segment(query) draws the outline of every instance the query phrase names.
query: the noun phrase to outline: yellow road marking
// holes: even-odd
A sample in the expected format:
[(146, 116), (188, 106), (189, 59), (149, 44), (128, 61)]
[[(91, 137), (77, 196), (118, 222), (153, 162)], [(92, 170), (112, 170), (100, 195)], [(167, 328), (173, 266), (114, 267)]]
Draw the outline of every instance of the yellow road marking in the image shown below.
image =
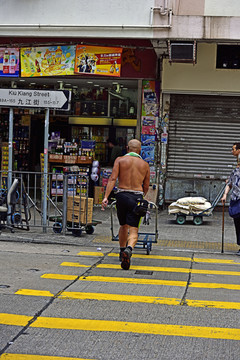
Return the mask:
[(49, 356), (40, 355), (26, 354), (21, 354), (5, 353), (0, 356), (2, 360), (94, 360), (92, 359), (88, 359), (67, 357)]
[[(130, 269), (133, 270), (158, 271), (156, 272), (171, 272), (184, 273), (203, 274), (224, 275), (236, 276), (240, 276), (240, 272), (232, 271), (209, 270), (194, 269), (184, 268), (166, 267), (150, 266), (137, 266), (131, 265)], [(121, 268), (120, 264), (100, 264), (96, 266), (97, 268), (110, 269), (121, 269)], [(72, 262), (64, 262), (60, 265), (62, 266), (75, 267), (89, 267), (91, 266), (83, 265), (78, 263)]]
[[(152, 255), (148, 255), (132, 254), (132, 257), (135, 258), (146, 259), (165, 260), (184, 261), (191, 262), (192, 260), (190, 257), (184, 257), (168, 256)], [(213, 259), (198, 258), (194, 258), (193, 261), (195, 262), (208, 263), (230, 264), (233, 265), (240, 265), (240, 263), (233, 260)], [(119, 257), (119, 254), (117, 253), (109, 253), (108, 256), (111, 257)]]
[(189, 285), (189, 287), (196, 288), (204, 288), (221, 289), (236, 290), (240, 290), (240, 285), (236, 284), (231, 284), (213, 283), (206, 283), (194, 282), (190, 282)]
[(44, 274), (40, 277), (43, 278), (59, 280), (71, 280), (69, 281), (75, 280), (79, 277), (78, 276), (72, 275), (56, 274)]
[(105, 255), (101, 252), (84, 252), (82, 251), (80, 252), (76, 255), (85, 256), (96, 256), (101, 257), (99, 256), (103, 256)]
[[(186, 281), (179, 281), (163, 280), (153, 279), (131, 278), (114, 277), (94, 276), (83, 276), (78, 279), (81, 281), (109, 282), (114, 283), (124, 283), (133, 284), (146, 285), (169, 286), (173, 286), (186, 287), (187, 283)], [(240, 290), (240, 285), (236, 284), (211, 283), (190, 282), (188, 287), (199, 288), (208, 288), (221, 289), (236, 290)], [(77, 276), (68, 275), (54, 274), (45, 274), (40, 277), (55, 280), (76, 280)]]
[(20, 289), (14, 293), (17, 295), (21, 295), (32, 296), (37, 296), (52, 297), (55, 295), (53, 294), (49, 291), (36, 290), (28, 289)]
[[(50, 317), (38, 317), (35, 322), (31, 323), (29, 327), (36, 328), (58, 329), (71, 330), (111, 332), (135, 333), (161, 335), (170, 336), (178, 336), (202, 338), (225, 339), (240, 341), (240, 328), (234, 328), (207, 327), (199, 326), (190, 326), (171, 324), (141, 323), (135, 322), (112, 321), (85, 319), (58, 318)], [(0, 323), (2, 324), (1, 318), (8, 319), (8, 325), (22, 325), (20, 319), (25, 319), (29, 316), (8, 314), (0, 314)], [(6, 320), (4, 322), (6, 325)]]
[(236, 265), (240, 265), (240, 263), (239, 262), (235, 262), (234, 260), (215, 259), (211, 259), (197, 258), (194, 257), (194, 262), (208, 263), (212, 263), (227, 264)]
[[(65, 266), (71, 266), (78, 267), (82, 267), (87, 268), (92, 266), (90, 265), (85, 265), (78, 263), (68, 262), (64, 262), (60, 265)], [(73, 264), (71, 265), (68, 264)]]
[[(148, 271), (167, 272), (187, 273), (200, 274), (206, 274), (223, 275), (240, 276), (240, 272), (232, 271), (228, 271), (208, 270), (195, 269), (183, 268), (167, 267), (147, 266), (133, 266), (131, 265), (130, 269), (133, 270), (144, 270)], [(121, 269), (121, 265), (109, 264), (100, 264), (96, 266), (97, 268), (116, 269)]]
[(20, 289), (14, 293), (18, 295), (37, 296), (52, 297), (55, 295), (53, 294), (49, 291), (36, 290), (28, 289)]
[(24, 326), (26, 326), (28, 323), (32, 318), (31, 316), (20, 315), (10, 314), (0, 313), (0, 324), (7, 325)]
[[(58, 297), (66, 299), (96, 300), (103, 301), (118, 301), (122, 302), (141, 303), (163, 304), (172, 305), (179, 305), (181, 300), (181, 299), (158, 297), (131, 295), (117, 294), (97, 293), (75, 292), (64, 292)], [(48, 291), (46, 291), (46, 295), (44, 295), (42, 291), (26, 289), (19, 289), (15, 294), (19, 295), (46, 296), (53, 296), (55, 295), (50, 295)]]
[(199, 300), (194, 300), (186, 299), (185, 303), (186, 303), (187, 306), (192, 307), (206, 307), (210, 308), (227, 309), (240, 309), (240, 303), (238, 302), (227, 302), (217, 301)]
[[(134, 303), (146, 303), (166, 305), (172, 306), (173, 305), (177, 306), (181, 304), (181, 299), (173, 298), (158, 297), (148, 296), (130, 295), (118, 294), (98, 293), (76, 292), (64, 292), (60, 294), (59, 298), (68, 299), (88, 300), (109, 301), (127, 302)], [(226, 309), (240, 309), (240, 302), (224, 302), (218, 301), (198, 300), (186, 299), (183, 304), (193, 307), (206, 307)], [(14, 293), (18, 295), (37, 296), (55, 296), (48, 291), (42, 291), (26, 289), (21, 289)]]

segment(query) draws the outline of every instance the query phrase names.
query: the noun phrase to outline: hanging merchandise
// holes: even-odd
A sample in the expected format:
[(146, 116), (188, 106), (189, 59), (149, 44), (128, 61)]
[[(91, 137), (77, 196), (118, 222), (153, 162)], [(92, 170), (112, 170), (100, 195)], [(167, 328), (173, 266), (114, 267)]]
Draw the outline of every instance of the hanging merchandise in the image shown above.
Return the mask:
[(168, 133), (167, 132), (163, 132), (161, 135), (161, 143), (163, 143), (167, 144), (168, 140)]
[(104, 76), (111, 76), (120, 77), (121, 67), (122, 48), (108, 47), (102, 47), (81, 45), (77, 45), (76, 50), (75, 68), (74, 70), (76, 74), (84, 73), (85, 74), (92, 74)]
[(24, 77), (55, 76), (68, 75), (74, 75), (74, 71), (75, 53), (76, 46), (50, 46), (48, 47), (37, 47), (21, 48), (20, 54), (21, 62), (21, 76)]
[(91, 179), (96, 183), (98, 181), (99, 177), (100, 170), (99, 167), (99, 161), (94, 160), (92, 164)]

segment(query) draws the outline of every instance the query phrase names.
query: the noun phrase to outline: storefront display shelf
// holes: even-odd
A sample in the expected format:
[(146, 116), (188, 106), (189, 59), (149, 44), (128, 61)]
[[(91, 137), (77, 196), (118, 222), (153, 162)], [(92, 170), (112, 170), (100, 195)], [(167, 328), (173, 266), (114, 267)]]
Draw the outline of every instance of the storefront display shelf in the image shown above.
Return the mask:
[[(87, 186), (87, 181), (74, 177), (74, 174), (81, 175), (89, 177), (90, 171), (90, 166), (92, 162), (92, 158), (88, 159), (91, 163), (80, 163), (83, 167), (78, 170), (73, 172), (73, 176), (71, 176), (71, 171), (72, 166), (77, 167), (76, 162), (67, 165), (63, 162), (59, 163), (59, 160), (52, 161), (50, 167), (50, 172), (52, 173), (51, 178), (51, 195), (55, 197), (58, 196), (60, 197), (63, 196), (63, 187), (64, 175), (70, 174), (67, 181), (68, 194), (77, 195), (81, 194), (86, 194)], [(73, 155), (68, 157), (73, 160)], [(63, 159), (66, 155), (62, 155)]]
[(49, 154), (49, 158), (48, 159), (49, 163), (54, 163), (61, 164), (59, 163), (66, 164), (80, 164), (85, 165), (83, 164), (90, 165), (91, 165), (93, 160), (93, 158), (88, 156), (67, 155), (51, 154)]

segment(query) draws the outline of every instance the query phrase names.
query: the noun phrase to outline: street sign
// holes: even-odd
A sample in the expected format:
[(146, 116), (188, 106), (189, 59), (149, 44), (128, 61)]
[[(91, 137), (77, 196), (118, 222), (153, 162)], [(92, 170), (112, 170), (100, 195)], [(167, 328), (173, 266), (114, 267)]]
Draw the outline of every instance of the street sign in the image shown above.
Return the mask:
[(0, 107), (7, 107), (30, 108), (37, 108), (65, 110), (69, 110), (71, 97), (71, 91), (67, 90), (51, 91), (53, 90), (41, 90), (19, 89), (0, 89)]

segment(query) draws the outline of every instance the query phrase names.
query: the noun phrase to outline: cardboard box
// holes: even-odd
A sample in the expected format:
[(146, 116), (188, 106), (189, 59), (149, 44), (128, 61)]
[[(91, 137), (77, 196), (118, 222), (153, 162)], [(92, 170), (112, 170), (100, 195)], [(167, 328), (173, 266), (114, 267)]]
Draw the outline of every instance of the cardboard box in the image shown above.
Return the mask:
[(76, 210), (72, 211), (72, 209), (67, 209), (67, 222), (76, 223), (86, 224), (87, 223), (85, 222), (92, 223), (92, 210), (88, 210), (88, 212), (86, 216), (86, 211), (81, 209), (81, 212), (78, 211), (80, 210)]
[(92, 222), (93, 206), (93, 198), (88, 198), (81, 196), (82, 197), (78, 196), (71, 197), (73, 196), (68, 196), (67, 207), (67, 221), (70, 222), (86, 224), (86, 220), (89, 224), (90, 223)]
[[(86, 210), (86, 206), (88, 205), (88, 212), (91, 208), (91, 212), (93, 209), (93, 198), (87, 198), (83, 196), (77, 196), (71, 197), (73, 196), (68, 196), (67, 203), (67, 209), (71, 210), (71, 211), (75, 210), (79, 211), (79, 207), (81, 206), (81, 210)], [(87, 202), (88, 199), (88, 204)]]
[(94, 189), (94, 204), (101, 204), (104, 196), (105, 190), (103, 186), (95, 186)]

